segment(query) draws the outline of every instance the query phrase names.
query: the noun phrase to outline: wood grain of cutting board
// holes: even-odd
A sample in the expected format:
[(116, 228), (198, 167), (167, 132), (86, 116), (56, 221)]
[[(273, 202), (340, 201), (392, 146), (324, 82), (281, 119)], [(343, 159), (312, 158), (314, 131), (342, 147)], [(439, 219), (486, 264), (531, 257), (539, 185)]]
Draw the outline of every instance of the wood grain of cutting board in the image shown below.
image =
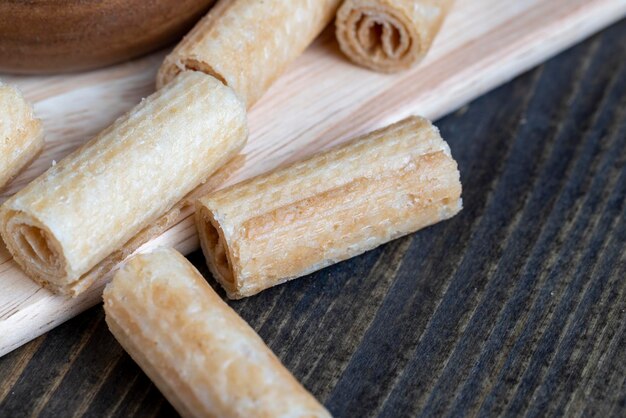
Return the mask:
[[(393, 75), (378, 74), (352, 65), (339, 52), (332, 30), (328, 30), (294, 63), (249, 114), (250, 138), (245, 150), (246, 163), (230, 180), (229, 184), (268, 170), (280, 164), (302, 158), (361, 133), (383, 126), (411, 114), (419, 114), (435, 119), (459, 107), (463, 104), (626, 15), (626, 0), (457, 0), (456, 6), (446, 22), (429, 56), (415, 70)], [(1, 202), (106, 126), (153, 91), (155, 74), (166, 50), (125, 64), (85, 73), (42, 77), (0, 75), (1, 80), (19, 85), (45, 123), (47, 147), (36, 161), (0, 194)], [(12, 350), (99, 302), (105, 278), (87, 292), (74, 299), (54, 295), (36, 285), (23, 274), (0, 243), (0, 356)], [(186, 254), (198, 246), (190, 213), (185, 213), (175, 227), (146, 245), (141, 250), (171, 244)]]

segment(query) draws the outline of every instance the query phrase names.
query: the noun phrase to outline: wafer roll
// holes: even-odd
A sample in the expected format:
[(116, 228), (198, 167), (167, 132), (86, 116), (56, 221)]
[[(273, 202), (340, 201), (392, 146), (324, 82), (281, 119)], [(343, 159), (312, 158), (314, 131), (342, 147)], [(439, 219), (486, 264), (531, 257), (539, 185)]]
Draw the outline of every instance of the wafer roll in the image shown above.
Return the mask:
[(21, 170), (42, 150), (44, 144), (42, 122), (35, 118), (32, 107), (17, 89), (13, 87), (0, 82), (0, 188), (7, 184)]
[(195, 214), (202, 248), (211, 272), (225, 289), (230, 298), (242, 298), (364, 252), (391, 240), (453, 216), (462, 209), (461, 186), (458, 169), (447, 144), (441, 137), (437, 128), (424, 118), (411, 117), (398, 123), (355, 139), (344, 145), (308, 159), (243, 182), (199, 199)]
[(242, 167), (246, 157), (239, 154), (219, 169), (200, 185), (186, 196), (164, 215), (144, 228), (120, 248), (109, 255), (82, 277), (72, 288), (73, 294), (79, 294), (86, 289), (96, 280), (104, 276), (115, 269), (120, 263), (130, 256), (144, 244), (164, 233), (188, 216), (192, 215), (195, 208), (195, 201), (200, 197), (218, 188), (238, 169)]
[(291, 61), (301, 54), (304, 50), (333, 18), (341, 0), (222, 0), (208, 13), (166, 58), (157, 75), (157, 87), (162, 87), (184, 69), (198, 70), (215, 76), (234, 89), (250, 108), (263, 94)]
[(190, 417), (330, 417), (329, 413), (304, 389), (251, 328), (217, 295), (200, 274), (183, 256), (171, 249), (160, 249), (154, 252), (133, 257), (117, 273), (104, 292), (104, 306), (107, 324), (115, 337), (152, 380), (182, 416)]
[(345, 0), (337, 13), (336, 22), (336, 35), (342, 51), (355, 63), (374, 70), (388, 73), (408, 69), (427, 54), (454, 0)]
[(75, 295), (86, 289), (102, 272), (104, 263), (111, 263), (111, 256), (137, 245), (136, 236), (156, 226), (180, 201), (241, 149), (247, 137), (245, 108), (233, 91), (211, 76), (198, 72), (187, 71), (162, 90), (149, 97), (85, 145), (53, 167), (7, 201), (0, 209), (0, 232), (10, 252), (28, 275), (41, 284), (57, 292)]

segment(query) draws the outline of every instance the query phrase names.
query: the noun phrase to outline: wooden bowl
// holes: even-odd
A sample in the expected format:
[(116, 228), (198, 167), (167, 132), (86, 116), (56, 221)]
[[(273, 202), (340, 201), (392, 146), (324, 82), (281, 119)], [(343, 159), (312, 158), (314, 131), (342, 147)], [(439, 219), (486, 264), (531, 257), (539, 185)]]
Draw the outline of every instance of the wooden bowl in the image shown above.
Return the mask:
[(31, 0), (27, 1), (0, 1), (0, 71), (18, 73), (49, 73), (90, 69), (116, 63), (151, 51), (169, 44), (186, 33), (201, 16), (205, 14), (215, 0)]

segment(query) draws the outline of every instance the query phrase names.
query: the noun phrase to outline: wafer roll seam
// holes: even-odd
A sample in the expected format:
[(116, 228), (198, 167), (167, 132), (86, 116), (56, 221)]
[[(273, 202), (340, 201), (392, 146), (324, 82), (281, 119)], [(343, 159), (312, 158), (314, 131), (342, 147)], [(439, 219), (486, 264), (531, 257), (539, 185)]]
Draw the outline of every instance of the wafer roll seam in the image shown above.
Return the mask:
[(457, 166), (438, 130), (427, 119), (412, 117), (388, 127), (357, 138), (339, 147), (205, 196), (198, 201), (195, 215), (201, 244), (209, 268), (231, 298), (247, 297), (273, 286), (359, 254), (391, 240), (453, 216), (462, 208), (461, 185)]

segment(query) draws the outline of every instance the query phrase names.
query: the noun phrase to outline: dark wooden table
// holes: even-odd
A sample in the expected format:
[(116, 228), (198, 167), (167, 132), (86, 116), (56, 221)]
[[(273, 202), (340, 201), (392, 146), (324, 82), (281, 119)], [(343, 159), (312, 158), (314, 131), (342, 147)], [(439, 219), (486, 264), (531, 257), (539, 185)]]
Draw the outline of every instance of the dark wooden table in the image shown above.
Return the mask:
[[(231, 303), (296, 375), (337, 417), (441, 415), (626, 416), (626, 21), (621, 22), (438, 122), (459, 163), (464, 187), (464, 210), (457, 217), (310, 276), (270, 290), (246, 300)], [(0, 416), (172, 416), (175, 411), (111, 336), (104, 322), (100, 305), (0, 359)], [(213, 282), (203, 265), (202, 254), (194, 253), (190, 257)]]

